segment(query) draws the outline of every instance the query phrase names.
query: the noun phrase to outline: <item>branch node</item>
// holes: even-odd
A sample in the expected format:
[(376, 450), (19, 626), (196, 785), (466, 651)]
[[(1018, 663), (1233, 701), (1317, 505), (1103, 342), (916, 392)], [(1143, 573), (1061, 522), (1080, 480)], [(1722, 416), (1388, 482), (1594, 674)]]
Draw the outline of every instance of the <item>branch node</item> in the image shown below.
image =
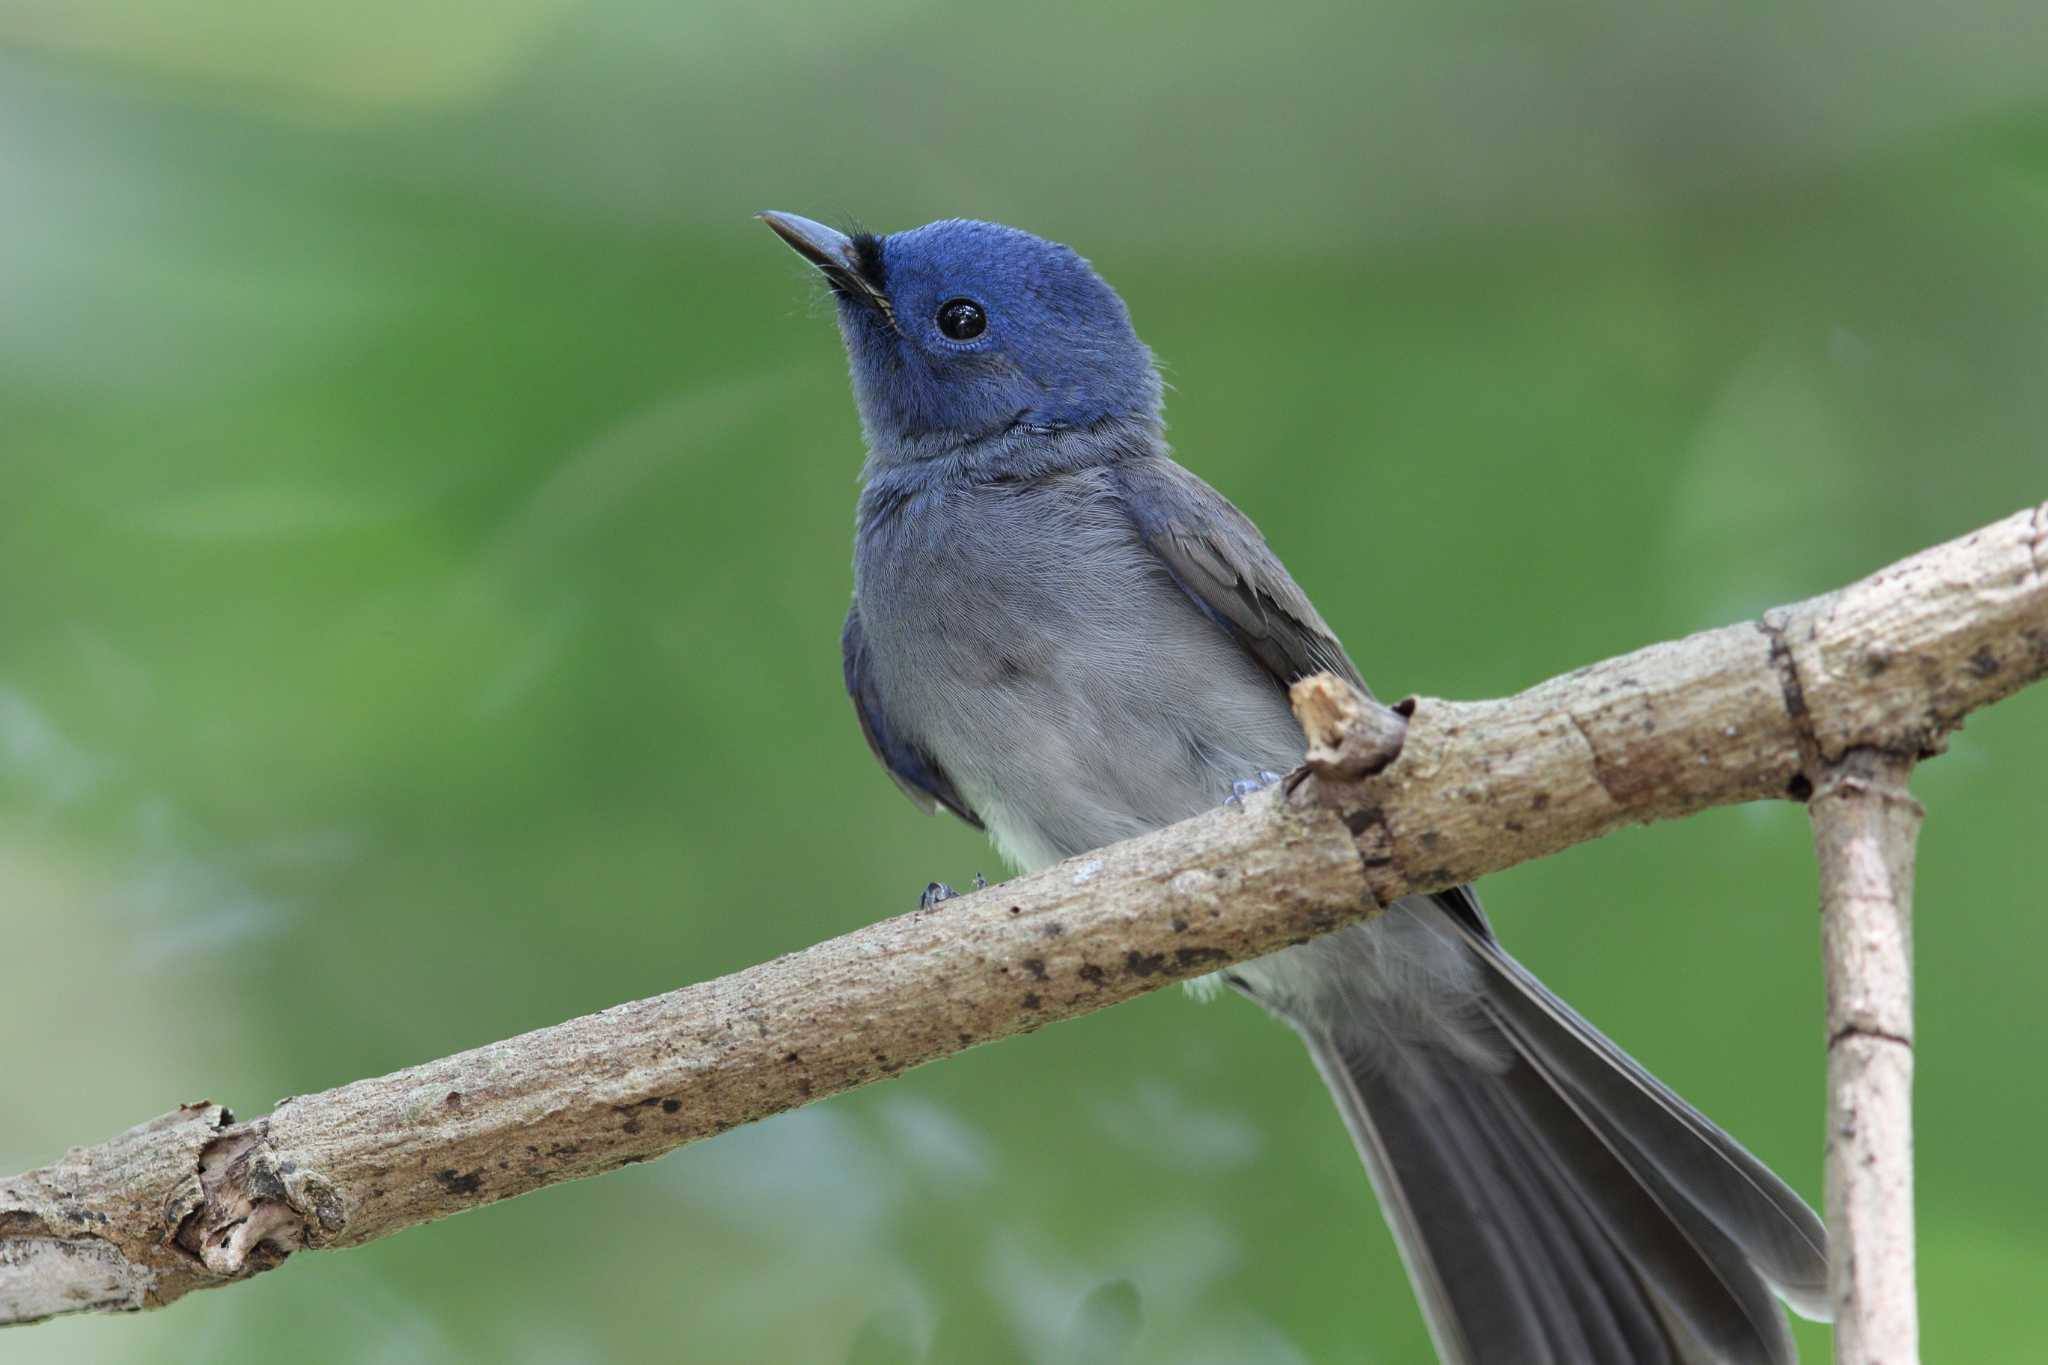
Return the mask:
[(344, 1203), (330, 1183), (290, 1161), (280, 1160), (269, 1143), (269, 1120), (261, 1119), (224, 1132), (201, 1151), (197, 1165), (198, 1198), (177, 1221), (173, 1242), (218, 1278), (234, 1278), (271, 1269), (300, 1248), (329, 1241), (348, 1223)]
[(1769, 640), (1769, 658), (1778, 676), (1785, 712), (1791, 723), (1801, 760), (1801, 771), (1786, 792), (1794, 800), (1810, 800), (1822, 765), (1820, 747), (1798, 668), (1785, 634), (1793, 623), (1793, 608), (1776, 608), (1766, 612), (1755, 626)]
[(1827, 1047), (1830, 1051), (1843, 1044), (1860, 1040), (1902, 1047), (1910, 1051), (1914, 1048), (1913, 1039), (1908, 1035), (1859, 1024), (1852, 1024), (1833, 1031), (1828, 1038)]

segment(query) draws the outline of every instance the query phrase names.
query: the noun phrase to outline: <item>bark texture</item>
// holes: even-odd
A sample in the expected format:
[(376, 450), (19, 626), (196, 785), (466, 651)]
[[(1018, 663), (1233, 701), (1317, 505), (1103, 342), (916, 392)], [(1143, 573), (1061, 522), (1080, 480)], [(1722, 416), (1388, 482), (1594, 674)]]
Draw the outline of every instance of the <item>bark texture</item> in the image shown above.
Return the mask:
[(1850, 751), (1868, 750), (1903, 763), (1936, 751), (1960, 718), (2048, 673), (2048, 505), (1918, 555), (1833, 595), (1577, 670), (1505, 700), (1459, 703), (1417, 698), (1387, 709), (1324, 676), (1298, 684), (1294, 701), (1310, 740), (1307, 766), (1281, 789), (928, 910), (901, 916), (742, 972), (383, 1076), (282, 1102), (273, 1113), (239, 1124), (219, 1105), (195, 1104), (0, 1185), (0, 1325), (64, 1312), (148, 1308), (267, 1269), (298, 1249), (354, 1245), (465, 1209), (657, 1156), (675, 1147), (973, 1046), (1118, 1002), (1345, 925), (1403, 894), (1440, 889), (1639, 823), (1744, 800), (1810, 796)]

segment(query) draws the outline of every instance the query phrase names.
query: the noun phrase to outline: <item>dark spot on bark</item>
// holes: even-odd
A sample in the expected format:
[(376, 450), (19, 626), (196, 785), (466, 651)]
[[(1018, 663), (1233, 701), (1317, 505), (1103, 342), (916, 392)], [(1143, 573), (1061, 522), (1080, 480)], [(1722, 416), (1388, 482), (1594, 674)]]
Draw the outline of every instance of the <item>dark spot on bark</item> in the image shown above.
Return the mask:
[(1424, 848), (1432, 850), (1436, 848), (1440, 842), (1440, 833), (1434, 830), (1430, 830), (1423, 833), (1421, 837), (1421, 842)]
[(677, 1113), (681, 1107), (681, 1101), (672, 1098), (663, 1100), (660, 1106), (664, 1113), (669, 1114)]
[(616, 1162), (614, 1168), (619, 1168), (644, 1162), (649, 1159), (643, 1155), (629, 1155), (621, 1158)]
[(1362, 834), (1373, 824), (1373, 813), (1365, 810), (1350, 810), (1344, 814), (1344, 823), (1348, 831), (1355, 836)]
[(642, 1130), (642, 1126), (637, 1119), (628, 1119), (621, 1127), (621, 1131), (627, 1134), (639, 1134)]
[(1025, 1008), (1031, 1010), (1038, 1010), (1041, 1006), (1041, 997), (1035, 993), (1026, 993), (1023, 998), (1022, 1003)]
[(1100, 989), (1107, 975), (1100, 966), (1092, 963), (1083, 963), (1078, 970), (1078, 975), (1085, 981)]
[(450, 1193), (459, 1196), (473, 1196), (481, 1190), (483, 1182), (481, 1169), (458, 1173), (454, 1168), (445, 1168), (435, 1173), (434, 1180)]
[(800, 1054), (794, 1051), (785, 1054), (784, 1060), (785, 1064), (793, 1065), (801, 1062)]
[[(558, 1143), (550, 1146), (547, 1152), (547, 1156), (559, 1159), (573, 1156), (578, 1154), (580, 1150), (580, 1144), (572, 1143)], [(537, 1149), (529, 1147), (529, 1152), (537, 1152)]]
[(1181, 968), (1189, 969), (1224, 960), (1228, 955), (1222, 950), (1210, 947), (1191, 947), (1178, 949), (1175, 954), (1177, 963)]
[(1890, 656), (1880, 648), (1871, 648), (1865, 652), (1864, 664), (1867, 675), (1874, 678), (1879, 676), (1888, 670), (1891, 662)]
[(1511, 820), (1504, 821), (1504, 828), (1507, 832), (1516, 833), (1522, 832), (1524, 827), (1519, 821)]
[(1999, 672), (2000, 662), (1989, 645), (1983, 645), (1967, 660), (1966, 667), (1971, 674), (1980, 679), (1988, 678)]
[(452, 1089), (445, 1096), (443, 1102), (445, 1106), (454, 1109), (460, 1109), (462, 1102), (461, 1092)]
[(273, 1169), (253, 1164), (249, 1169), (246, 1178), (247, 1191), (259, 1198), (287, 1201), (288, 1196), (280, 1173)]
[(1174, 933), (1180, 933), (1185, 932), (1188, 926), (1186, 920), (1180, 917), (1176, 916), (1171, 919), (1171, 928)]
[(1043, 959), (1031, 958), (1024, 960), (1022, 964), (1034, 979), (1041, 981), (1047, 980), (1047, 971)]
[(1064, 934), (1064, 927), (1056, 921), (1052, 921), (1040, 926), (1039, 933), (1043, 936), (1049, 938), (1055, 938)]
[(971, 1035), (965, 1032), (961, 1032), (956, 1035), (958, 1041), (963, 1047), (971, 1045), (973, 1041)]
[(1550, 797), (1548, 793), (1540, 792), (1533, 796), (1530, 809), (1538, 811), (1546, 809), (1550, 803)]
[(1804, 773), (1794, 775), (1788, 784), (1787, 794), (1791, 799), (1803, 803), (1809, 800), (1813, 793), (1812, 783)]
[(1142, 954), (1136, 950), (1132, 950), (1127, 953), (1124, 966), (1130, 974), (1140, 977), (1148, 977), (1162, 971), (1165, 965), (1165, 954)]

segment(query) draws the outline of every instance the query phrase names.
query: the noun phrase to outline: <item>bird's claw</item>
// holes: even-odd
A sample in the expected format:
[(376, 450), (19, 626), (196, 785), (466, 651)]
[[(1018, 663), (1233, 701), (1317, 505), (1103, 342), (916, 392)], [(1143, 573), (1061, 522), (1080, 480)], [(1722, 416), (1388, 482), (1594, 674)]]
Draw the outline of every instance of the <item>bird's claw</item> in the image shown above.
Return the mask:
[[(928, 910), (945, 901), (955, 898), (961, 894), (948, 884), (940, 882), (933, 882), (928, 884), (919, 899), (919, 910)], [(973, 890), (978, 891), (986, 888), (990, 884), (978, 870), (972, 885)]]
[(1245, 798), (1262, 790), (1282, 779), (1282, 774), (1268, 770), (1260, 770), (1254, 777), (1238, 780), (1232, 783), (1230, 795), (1225, 799), (1225, 805), (1241, 805)]

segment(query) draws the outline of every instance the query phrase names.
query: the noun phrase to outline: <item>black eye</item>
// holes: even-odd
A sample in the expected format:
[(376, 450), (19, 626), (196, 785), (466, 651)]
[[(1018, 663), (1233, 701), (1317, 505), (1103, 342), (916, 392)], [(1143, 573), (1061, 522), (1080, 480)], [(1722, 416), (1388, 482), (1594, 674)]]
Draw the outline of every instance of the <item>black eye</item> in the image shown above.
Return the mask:
[(980, 305), (968, 298), (953, 298), (940, 305), (936, 315), (937, 326), (945, 337), (958, 341), (970, 340), (985, 332), (988, 317)]

